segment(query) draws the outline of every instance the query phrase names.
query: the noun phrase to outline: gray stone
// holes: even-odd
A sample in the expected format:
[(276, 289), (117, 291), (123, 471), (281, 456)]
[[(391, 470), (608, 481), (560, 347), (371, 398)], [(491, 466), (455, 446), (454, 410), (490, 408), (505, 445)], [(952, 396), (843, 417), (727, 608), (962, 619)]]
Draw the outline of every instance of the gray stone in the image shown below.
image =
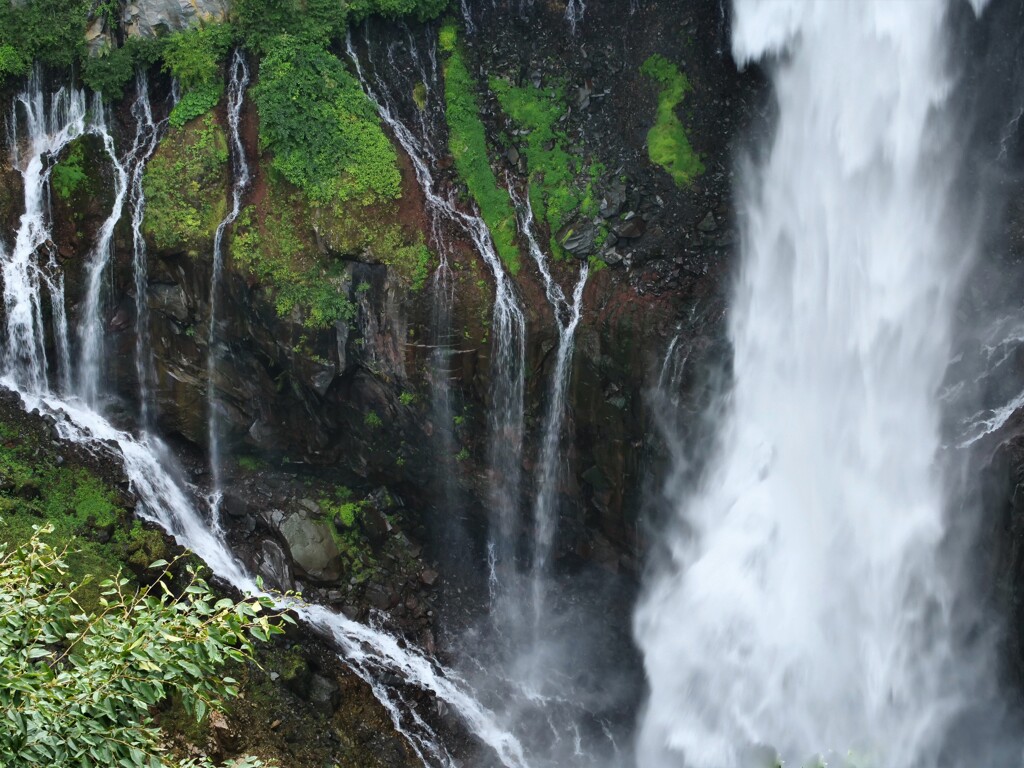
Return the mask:
[(574, 228), (572, 226), (564, 231), (560, 239), (562, 246), (570, 253), (578, 257), (586, 257), (592, 254), (595, 249), (597, 230), (592, 224), (588, 223)]
[(339, 707), (341, 699), (339, 686), (337, 682), (315, 672), (309, 683), (308, 695), (309, 701), (332, 714)]
[(292, 561), (310, 578), (326, 582), (338, 580), (342, 571), (342, 564), (339, 550), (332, 536), (329, 524), (312, 519), (308, 511), (302, 510), (289, 515), (280, 526), (280, 532), (287, 544)]
[(268, 586), (279, 591), (288, 591), (294, 588), (294, 584), (288, 558), (282, 547), (275, 541), (268, 539), (262, 542), (260, 549), (256, 556), (256, 570)]
[(138, 0), (126, 7), (123, 19), (125, 30), (129, 36), (155, 37), (167, 32), (180, 30), (200, 24), (226, 20), (230, 0)]

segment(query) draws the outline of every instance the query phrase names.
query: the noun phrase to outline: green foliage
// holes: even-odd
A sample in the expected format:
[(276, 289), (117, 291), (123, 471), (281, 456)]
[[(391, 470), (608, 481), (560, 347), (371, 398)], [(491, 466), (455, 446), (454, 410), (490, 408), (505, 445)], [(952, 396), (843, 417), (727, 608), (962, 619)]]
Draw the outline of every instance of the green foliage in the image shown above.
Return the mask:
[(458, 44), (458, 30), (455, 21), (449, 18), (445, 20), (439, 30), (439, 36), (438, 43), (442, 52), (447, 53), (454, 53)]
[(287, 35), (325, 48), (330, 42), (343, 36), (347, 27), (346, 4), (343, 0), (236, 0), (232, 5), (231, 18), (249, 48), (260, 53), (268, 53), (275, 38), (280, 35)]
[(319, 45), (288, 35), (279, 35), (269, 42), (267, 55), (261, 63), (261, 80), (253, 89), (253, 97), (259, 111), (261, 148), (273, 153), (272, 168), (305, 192), (313, 204), (324, 205), (353, 200), (365, 203), (399, 198), (401, 181), (395, 150), (383, 132), (377, 114), (356, 80), (336, 57)]
[(412, 16), (421, 22), (437, 17), (447, 8), (450, 0), (349, 0), (348, 6), (353, 17), (358, 21), (370, 15), (379, 15), (394, 19), (403, 16)]
[(366, 413), (364, 417), (364, 424), (371, 429), (376, 429), (381, 427), (383, 423), (380, 417), (376, 412), (371, 410)]
[(226, 197), (228, 150), (225, 135), (210, 114), (183, 127), (172, 127), (162, 141), (160, 147), (145, 169), (143, 181), (147, 202), (143, 231), (160, 249), (186, 252), (196, 257), (209, 247), (217, 227), (226, 212)]
[(277, 184), (272, 184), (268, 192), (265, 219), (260, 223), (252, 206), (245, 208), (236, 223), (231, 249), (232, 256), (237, 264), (248, 271), (274, 293), (277, 312), (282, 318), (297, 310), (303, 314), (303, 324), (309, 328), (320, 329), (327, 328), (340, 321), (349, 321), (354, 315), (355, 309), (345, 292), (344, 267), (336, 261), (323, 266), (318, 260), (315, 245), (308, 231), (308, 219), (297, 193), (288, 194)]
[(400, 394), (399, 399), (400, 402), (403, 406), (408, 407), (412, 405), (416, 402), (416, 397), (415, 393), (405, 391)]
[(479, 116), (480, 112), (475, 93), (475, 84), (466, 66), (451, 24), (445, 24), (440, 30), (439, 45), (448, 55), (445, 65), (445, 83), (446, 113), (449, 126), (449, 148), (455, 161), (455, 166), (479, 207), (481, 215), (489, 229), (499, 256), (511, 274), (517, 274), (520, 267), (519, 251), (515, 241), (516, 233), (516, 219), (507, 190), (499, 186), (489, 163), (485, 130)]
[(169, 117), (169, 122), (171, 126), (180, 128), (190, 121), (205, 114), (213, 109), (218, 104), (224, 91), (224, 83), (219, 79), (208, 83), (200, 85), (186, 92), (175, 106)]
[(80, 141), (76, 141), (65, 155), (53, 168), (51, 172), (51, 180), (52, 188), (60, 198), (67, 200), (80, 188), (87, 178), (83, 165), (85, 160), (83, 146)]
[(253, 639), (264, 640), (282, 631), (277, 617), (263, 613), (267, 603), (215, 600), (206, 584), (193, 574), (179, 599), (165, 586), (170, 566), (160, 561), (152, 565), (164, 569), (162, 577), (146, 588), (136, 589), (122, 576), (103, 582), (99, 611), (87, 613), (78, 601), (79, 585), (68, 583), (69, 570), (64, 553), (49, 546), (43, 537), (51, 530), (44, 528), (20, 546), (0, 548), (0, 706), (4, 713), (4, 727), (0, 729), (0, 764), (15, 766), (131, 766), (150, 767), (184, 765), (165, 753), (166, 738), (154, 725), (149, 712), (172, 695), (180, 697), (187, 711), (199, 721), (212, 709), (222, 709), (222, 700), (237, 695), (236, 681), (216, 674), (225, 661), (245, 662), (253, 658)]
[(227, 24), (214, 24), (181, 31), (167, 37), (163, 45), (163, 69), (177, 79), (183, 90), (187, 91), (200, 86), (207, 86), (221, 78), (221, 62), (230, 49), (233, 41), (233, 29)]
[(414, 102), (419, 110), (422, 111), (426, 108), (427, 100), (427, 91), (426, 86), (421, 80), (414, 85), (412, 94)]
[(13, 45), (6, 44), (0, 44), (0, 83), (9, 76), (14, 76), (26, 74), (30, 65), (25, 60)]
[(650, 160), (670, 173), (677, 186), (687, 185), (705, 170), (700, 158), (691, 147), (683, 126), (675, 111), (691, 88), (686, 75), (679, 70), (677, 66), (663, 56), (656, 54), (645, 61), (640, 72), (660, 84), (656, 122), (647, 134), (648, 152)]
[(26, 74), (36, 59), (47, 66), (68, 68), (83, 55), (86, 49), (84, 37), (92, 6), (92, 0), (32, 0), (14, 5), (9, 2), (0, 3), (0, 51), (7, 50), (6, 54), (0, 53), (0, 76)]
[[(566, 134), (556, 126), (565, 113), (565, 95), (561, 88), (540, 89), (531, 87), (517, 87), (502, 79), (492, 77), (490, 83), (503, 109), (514, 122), (527, 130), (524, 152), (530, 173), (529, 195), (534, 212), (539, 219), (546, 220), (552, 233), (558, 233), (577, 211), (586, 216), (594, 216), (599, 208), (594, 191), (594, 183), (603, 170), (598, 162), (590, 170), (590, 180), (581, 184), (576, 178), (582, 169), (579, 152), (573, 152)], [(564, 251), (553, 237), (551, 250), (556, 257), (564, 257)]]

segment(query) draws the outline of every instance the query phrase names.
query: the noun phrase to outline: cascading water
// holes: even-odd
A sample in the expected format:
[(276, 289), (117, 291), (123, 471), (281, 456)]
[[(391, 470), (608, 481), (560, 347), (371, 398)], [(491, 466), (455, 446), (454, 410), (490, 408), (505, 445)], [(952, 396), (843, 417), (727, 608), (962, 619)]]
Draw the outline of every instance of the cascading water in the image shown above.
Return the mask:
[[(48, 389), (46, 348), (44, 328), (42, 286), (48, 287), (53, 308), (56, 347), (59, 355), (59, 378), (66, 384), (70, 376), (66, 324), (64, 320), (63, 279), (54, 275), (52, 256), (44, 265), (35, 256), (49, 239), (48, 182), (53, 161), (63, 148), (86, 130), (86, 97), (83, 91), (64, 87), (52, 95), (47, 106), (40, 71), (34, 70), (25, 90), (16, 97), (10, 121), (10, 145), (14, 153), (13, 164), (22, 174), (25, 204), (11, 252), (5, 252), (0, 248), (7, 324), (4, 351), (4, 367), (15, 374), (18, 383), (35, 391)], [(25, 136), (19, 135), (19, 111), (23, 113)]]
[(111, 211), (99, 230), (96, 242), (88, 258), (86, 270), (86, 288), (84, 313), (79, 327), (79, 341), (80, 345), (77, 393), (92, 408), (96, 409), (100, 383), (100, 370), (103, 357), (103, 325), (101, 316), (103, 300), (103, 280), (113, 254), (113, 241), (114, 229), (121, 218), (128, 188), (129, 174), (126, 164), (131, 162), (138, 150), (142, 137), (142, 125), (138, 124), (132, 149), (125, 162), (118, 157), (113, 138), (106, 125), (105, 110), (101, 97), (97, 94), (93, 100), (93, 121), (88, 130), (100, 138), (114, 171), (114, 200)]
[(566, 6), (565, 17), (569, 24), (571, 33), (575, 35), (579, 24), (583, 19), (586, 9), (585, 0), (568, 0)]
[[(54, 415), (62, 438), (103, 451), (118, 446), (132, 490), (139, 497), (139, 513), (162, 526), (183, 545), (201, 557), (216, 575), (244, 593), (259, 594), (256, 582), (228, 548), (218, 530), (207, 523), (166, 467), (173, 462), (164, 444), (144, 431), (139, 439), (115, 428), (81, 398), (63, 400), (50, 392), (46, 376), (46, 331), (40, 319), (38, 248), (51, 238), (45, 191), (49, 173), (44, 163), (85, 129), (85, 94), (61, 89), (50, 100), (50, 112), (43, 109), (46, 101), (39, 78), (33, 78), (27, 91), (18, 98), (27, 113), (29, 155), (23, 164), (20, 152), (13, 158), (25, 177), (25, 212), (18, 230), (18, 247), (12, 252), (0, 251), (3, 260), (8, 344), (21, 343), (3, 358), (0, 383), (19, 393), (27, 410), (38, 408)], [(283, 601), (279, 604), (295, 610), (312, 628), (332, 638), (351, 668), (368, 684), (426, 767), (455, 768), (456, 762), (417, 710), (417, 704), (405, 700), (400, 689), (381, 681), (398, 677), (407, 685), (430, 692), (460, 716), (472, 733), (491, 749), (504, 768), (527, 768), (523, 749), (516, 738), (501, 728), (492, 713), (473, 698), (466, 683), (456, 674), (382, 630), (357, 623), (321, 607)], [(140, 143), (142, 158), (151, 155), (150, 144)], [(67, 323), (62, 313), (54, 316), (54, 324)], [(147, 125), (152, 121), (147, 110), (139, 105)], [(54, 335), (66, 334), (66, 327), (54, 329)], [(141, 86), (140, 99), (148, 92)]]
[(220, 416), (216, 388), (216, 377), (219, 357), (217, 347), (217, 309), (223, 265), (223, 243), (226, 230), (235, 222), (241, 211), (242, 197), (250, 181), (250, 168), (240, 134), (241, 112), (250, 77), (248, 66), (241, 49), (235, 49), (230, 67), (231, 74), (227, 92), (227, 108), (231, 165), (233, 177), (231, 208), (217, 227), (214, 240), (210, 294), (210, 320), (208, 336), (207, 369), (208, 447), (212, 484), (210, 505), (214, 524), (219, 527), (219, 508), (222, 497)]
[(639, 737), (638, 764), (648, 768), (731, 768), (761, 764), (752, 755), (763, 751), (795, 766), (815, 757), (893, 768), (994, 765), (979, 752), (966, 762), (949, 757), (963, 712), (988, 691), (984, 642), (975, 637), (972, 653), (961, 652), (951, 563), (938, 561), (945, 527), (943, 489), (935, 461), (940, 444), (938, 391), (947, 361), (951, 321), (965, 261), (974, 247), (952, 225), (957, 155), (947, 101), (952, 89), (945, 39), (946, 0), (906, 2), (736, 0), (732, 51), (740, 64), (768, 56), (780, 112), (770, 151), (745, 190), (744, 257), (729, 328), (734, 350), (734, 382), (716, 453), (696, 494), (679, 502), (664, 561), (655, 571), (635, 616), (635, 633), (644, 655), (650, 694)]
[[(349, 37), (346, 46), (364, 90), (411, 160), (433, 221), (434, 240), (440, 244), (441, 262), (435, 279), (447, 297), (450, 278), (443, 226), (454, 225), (468, 237), (491, 271), (495, 281), (495, 297), (492, 315), (491, 342), (492, 403), (489, 411), (491, 438), (489, 442), (488, 461), (494, 476), (491, 486), (492, 539), (491, 548), (499, 562), (510, 563), (514, 557), (513, 539), (518, 521), (521, 474), (520, 460), (523, 436), (523, 407), (525, 364), (525, 317), (512, 282), (505, 273), (486, 225), (479, 216), (458, 211), (453, 201), (438, 192), (429, 168), (436, 157), (428, 135), (421, 138), (399, 119), (394, 103), (380, 83), (375, 87), (368, 81)], [(436, 58), (432, 56), (434, 75), (430, 82), (437, 83)]]
[(135, 358), (139, 403), (139, 426), (144, 433), (152, 428), (152, 410), (150, 392), (153, 380), (150, 339), (148, 293), (148, 263), (146, 245), (142, 230), (146, 204), (143, 181), (146, 166), (158, 147), (162, 125), (154, 122), (149, 92), (148, 77), (143, 69), (136, 73), (136, 99), (132, 108), (132, 115), (137, 124), (135, 163), (131, 173), (129, 189), (129, 203), (131, 219), (133, 258), (132, 262), (136, 312), (135, 329), (136, 339)]
[(563, 290), (554, 279), (535, 235), (533, 213), (529, 198), (521, 201), (510, 183), (510, 189), (515, 206), (520, 212), (520, 231), (525, 235), (530, 253), (537, 266), (544, 284), (546, 296), (553, 311), (558, 337), (555, 359), (544, 422), (538, 467), (537, 488), (534, 506), (534, 536), (531, 573), (533, 621), (536, 627), (544, 620), (547, 574), (557, 523), (555, 500), (559, 478), (561, 438), (566, 408), (566, 401), (576, 329), (581, 319), (583, 293), (589, 273), (588, 261), (582, 262), (571, 305), (567, 302)]

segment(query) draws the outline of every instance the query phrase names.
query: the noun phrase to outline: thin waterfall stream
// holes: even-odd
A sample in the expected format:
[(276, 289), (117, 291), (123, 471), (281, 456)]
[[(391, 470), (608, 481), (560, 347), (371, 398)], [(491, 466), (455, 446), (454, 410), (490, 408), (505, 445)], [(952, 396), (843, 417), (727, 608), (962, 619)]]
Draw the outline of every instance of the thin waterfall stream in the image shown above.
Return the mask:
[(207, 398), (208, 450), (212, 481), (210, 504), (212, 519), (216, 527), (220, 527), (220, 506), (223, 495), (222, 480), (221, 416), (217, 393), (217, 371), (219, 358), (217, 325), (224, 257), (223, 253), (224, 239), (227, 230), (237, 219), (241, 211), (243, 195), (249, 185), (251, 174), (249, 164), (240, 134), (241, 113), (250, 79), (249, 68), (242, 51), (239, 47), (233, 53), (230, 68), (230, 78), (227, 90), (227, 109), (232, 176), (231, 207), (216, 229), (214, 239), (209, 303), (210, 311), (207, 346)]
[(135, 364), (139, 403), (139, 427), (142, 432), (149, 432), (153, 425), (152, 387), (154, 379), (149, 322), (148, 285), (148, 263), (146, 242), (142, 230), (146, 204), (143, 177), (146, 166), (158, 147), (164, 122), (154, 123), (148, 78), (145, 72), (139, 69), (135, 76), (136, 98), (132, 108), (132, 115), (136, 123), (136, 160), (130, 176), (129, 195), (129, 206), (131, 213), (133, 283), (135, 294)]
[(114, 171), (114, 200), (111, 211), (101, 226), (87, 264), (85, 306), (79, 329), (80, 355), (76, 392), (91, 408), (98, 409), (101, 380), (101, 369), (104, 356), (104, 334), (102, 313), (104, 297), (103, 282), (112, 258), (114, 230), (122, 215), (129, 188), (129, 168), (137, 155), (144, 138), (144, 125), (138, 124), (131, 149), (122, 161), (114, 147), (114, 140), (106, 124), (106, 111), (100, 95), (93, 98), (93, 123), (88, 131), (100, 137), (106, 154)]

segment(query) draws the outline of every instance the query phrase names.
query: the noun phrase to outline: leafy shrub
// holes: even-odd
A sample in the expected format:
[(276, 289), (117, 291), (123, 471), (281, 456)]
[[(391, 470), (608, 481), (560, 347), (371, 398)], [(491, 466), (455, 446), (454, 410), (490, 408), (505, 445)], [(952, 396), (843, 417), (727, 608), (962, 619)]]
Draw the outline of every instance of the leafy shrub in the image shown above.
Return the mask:
[(401, 181), (395, 150), (381, 129), (377, 114), (358, 83), (337, 58), (320, 46), (288, 35), (280, 35), (271, 41), (268, 52), (261, 64), (260, 82), (253, 89), (253, 97), (259, 111), (261, 147), (273, 153), (272, 168), (305, 192), (314, 204), (324, 205), (353, 200), (366, 204), (378, 199), (399, 198)]
[(675, 112), (676, 108), (691, 89), (688, 79), (672, 62), (657, 53), (646, 60), (640, 72), (660, 84), (656, 122), (647, 134), (649, 159), (669, 172), (678, 187), (688, 184), (705, 170), (700, 158), (691, 147), (683, 126)]
[(324, 48), (333, 40), (343, 36), (347, 26), (346, 3), (341, 0), (235, 0), (232, 6), (232, 20), (250, 49), (263, 53), (267, 53), (274, 39), (279, 35), (286, 34)]
[(33, 61), (37, 60), (48, 66), (68, 68), (85, 53), (86, 47), (84, 37), (92, 6), (92, 0), (33, 0), (29, 2), (13, 4), (9, 2), (0, 3), (0, 47), (6, 47), (14, 51), (6, 55), (8, 74), (26, 74)]
[(224, 90), (224, 84), (222, 80), (217, 80), (200, 85), (185, 93), (175, 106), (169, 117), (170, 125), (180, 128), (190, 121), (205, 114), (214, 108), (220, 100)]
[[(89, 615), (77, 600), (78, 585), (67, 584), (68, 569), (63, 552), (53, 549), (42, 538), (50, 529), (44, 528), (18, 548), (0, 548), (0, 705), (5, 713), (5, 725), (0, 731), (0, 765), (81, 765), (170, 766), (179, 764), (165, 753), (163, 734), (153, 725), (150, 711), (173, 695), (180, 697), (187, 711), (200, 721), (209, 710), (222, 708), (222, 699), (237, 696), (235, 681), (216, 674), (226, 660), (245, 662), (253, 658), (253, 639), (265, 640), (282, 631), (276, 618), (262, 613), (265, 603), (216, 600), (205, 583), (193, 575), (179, 600), (171, 594), (162, 578), (147, 588), (133, 589), (124, 577), (105, 581), (100, 611)], [(168, 575), (166, 562), (153, 563)]]
[(420, 21), (431, 19), (439, 15), (447, 8), (449, 0), (349, 0), (348, 5), (351, 13), (358, 21), (370, 15), (379, 15), (391, 18), (396, 18), (407, 15), (413, 16)]
[(228, 24), (214, 24), (181, 31), (166, 38), (163, 48), (163, 69), (179, 80), (182, 90), (187, 91), (193, 88), (210, 85), (221, 77), (220, 62), (229, 51), (233, 41), (233, 31)]
[(84, 84), (92, 90), (102, 93), (107, 100), (118, 100), (123, 97), (126, 86), (133, 79), (136, 68), (146, 68), (160, 60), (163, 44), (162, 40), (134, 36), (127, 39), (124, 45), (119, 48), (105, 49), (101, 55), (85, 57), (82, 66), (82, 79)]
[(0, 83), (8, 76), (16, 76), (26, 74), (29, 68), (28, 62), (20, 55), (15, 47), (9, 44), (0, 44)]
[(516, 219), (507, 190), (499, 186), (489, 163), (485, 130), (479, 116), (479, 106), (474, 93), (475, 84), (467, 68), (456, 40), (452, 39), (453, 28), (446, 24), (440, 31), (440, 47), (449, 53), (444, 67), (445, 81), (446, 114), (449, 127), (449, 147), (459, 173), (479, 207), (481, 215), (490, 231), (498, 254), (510, 273), (517, 274), (520, 267), (519, 252), (516, 243)]

